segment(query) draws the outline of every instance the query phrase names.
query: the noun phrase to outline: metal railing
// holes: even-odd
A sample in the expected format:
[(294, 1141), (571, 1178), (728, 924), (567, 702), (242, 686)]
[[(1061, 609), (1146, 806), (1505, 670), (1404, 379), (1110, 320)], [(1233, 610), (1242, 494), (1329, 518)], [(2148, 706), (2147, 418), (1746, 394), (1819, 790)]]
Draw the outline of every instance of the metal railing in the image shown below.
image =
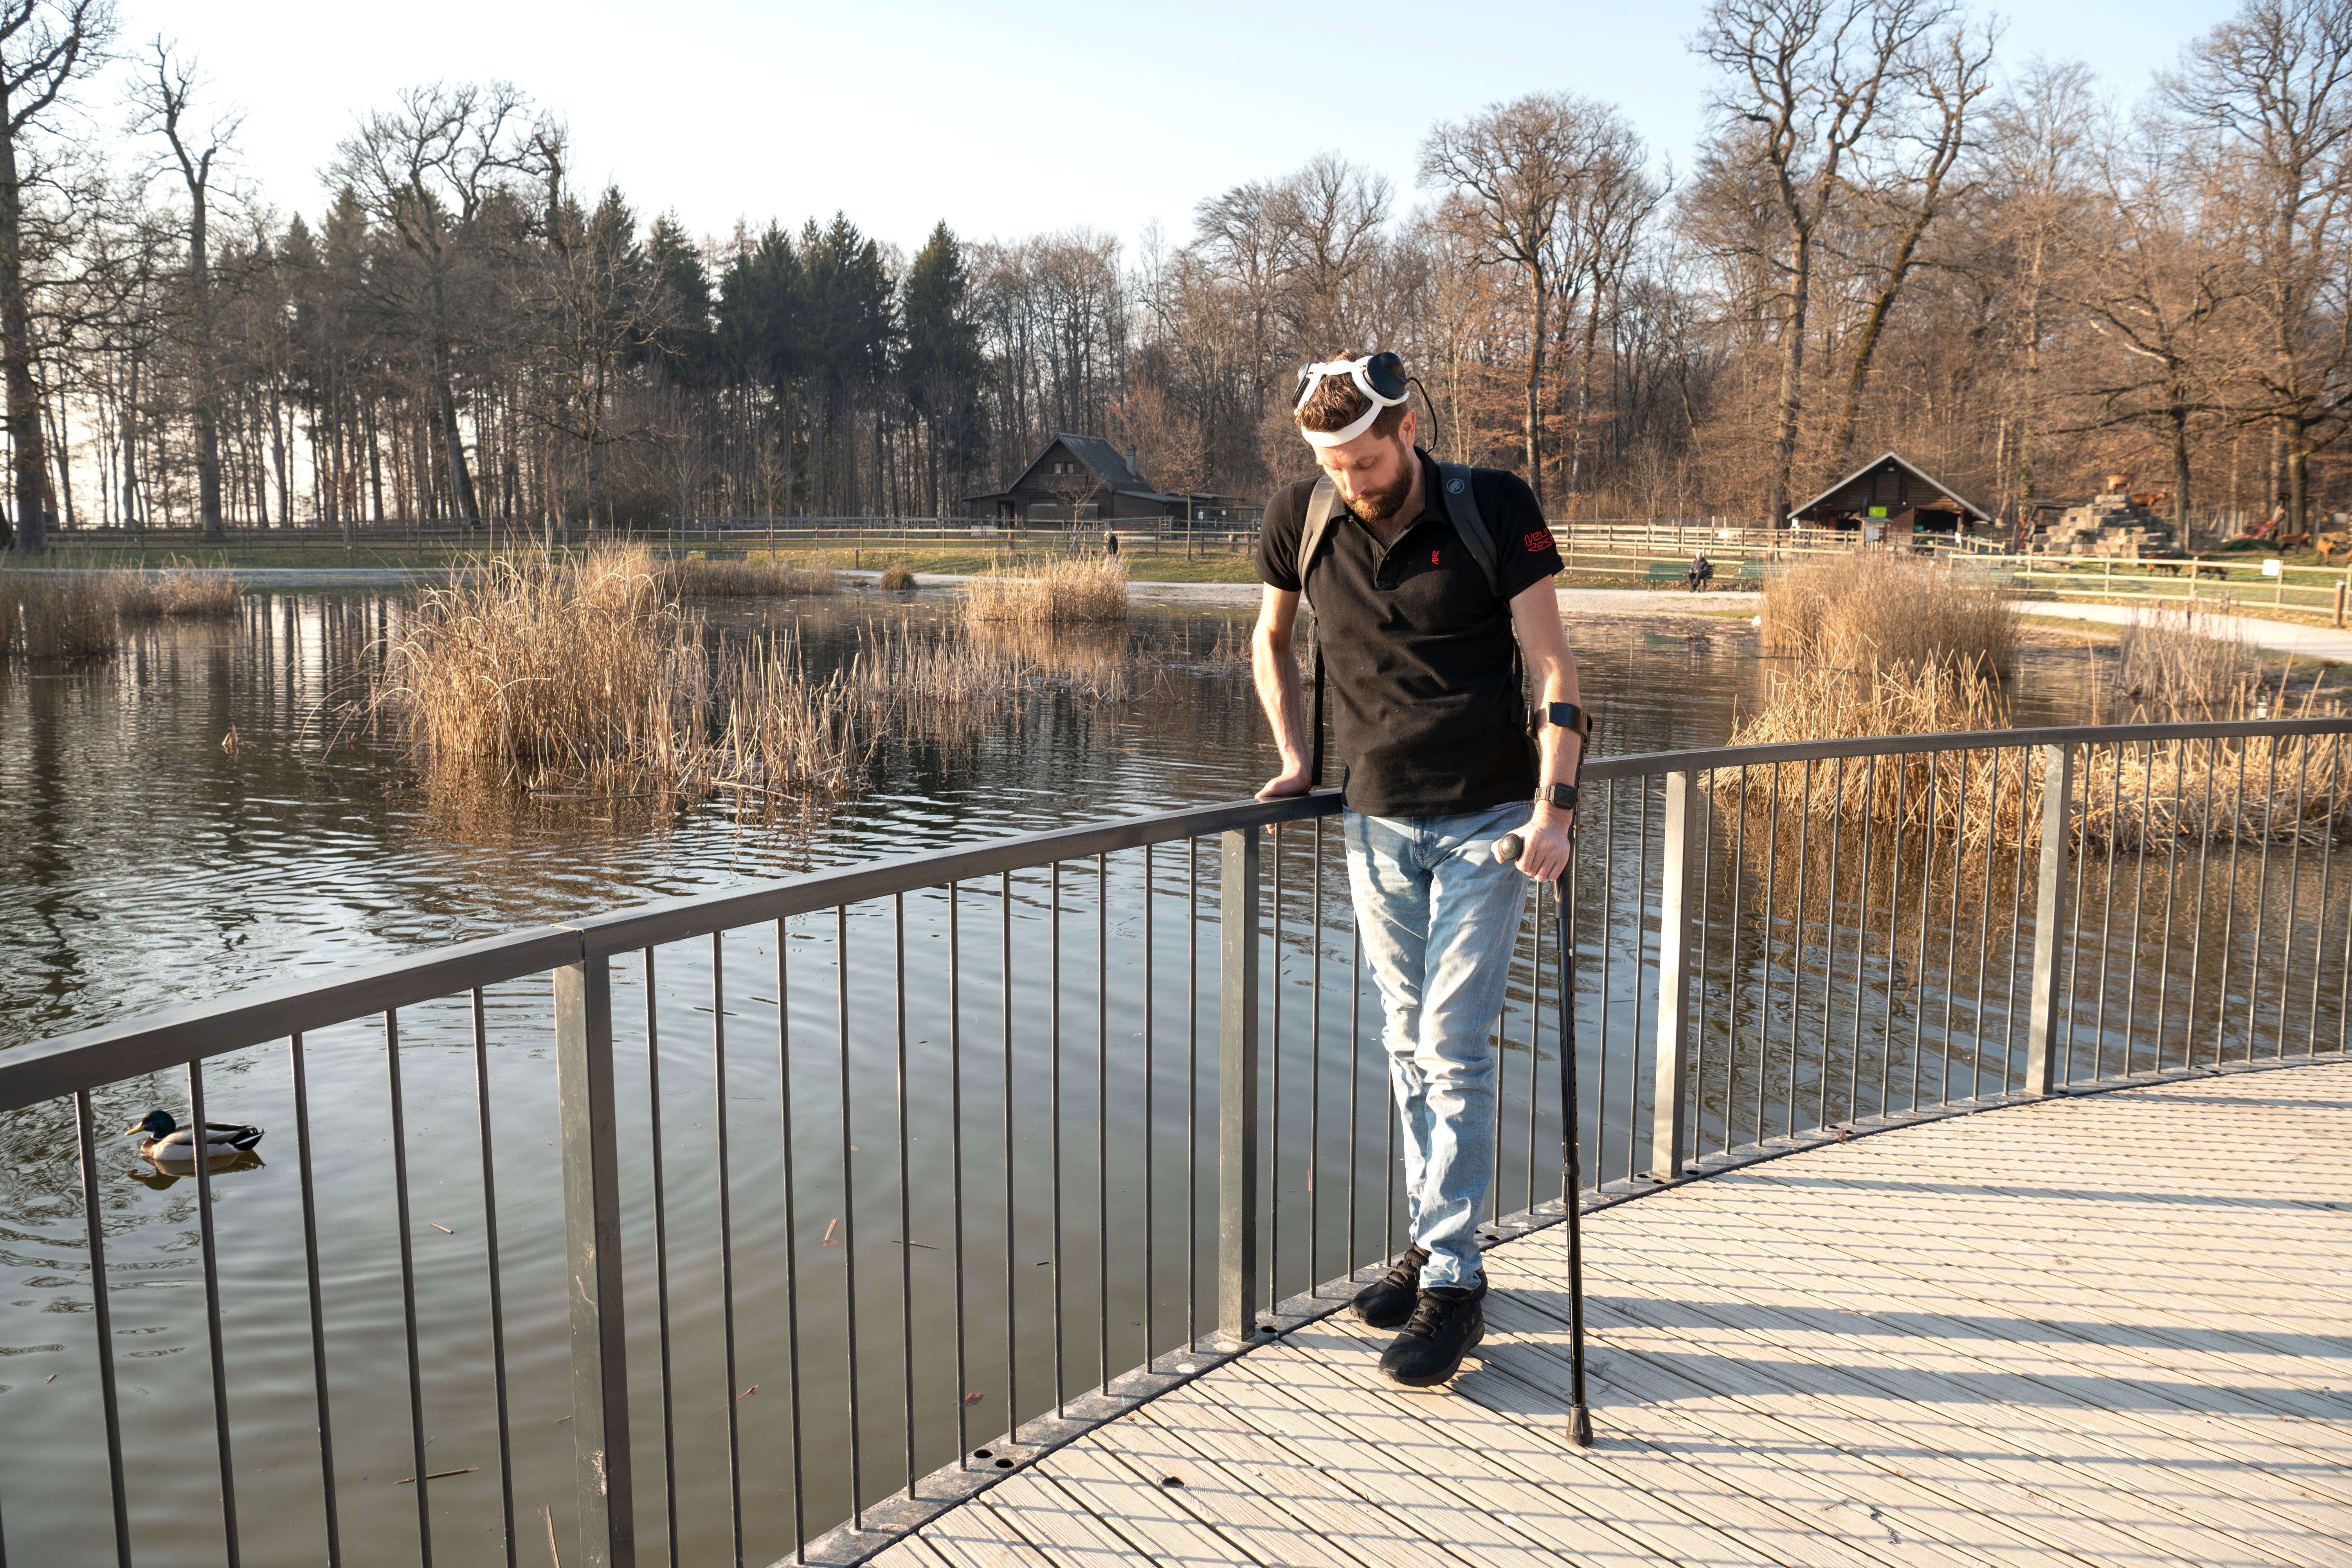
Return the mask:
[[(1345, 1300), (1349, 1278), (1402, 1244), (1394, 1122), (1329, 795), (1171, 812), (815, 873), (490, 939), (0, 1052), (0, 1133), (51, 1155), (56, 1203), (16, 1218), (16, 1251), (54, 1257), (36, 1292), (65, 1382), (16, 1387), (0, 1463), (0, 1537), (21, 1562), (92, 1561), (110, 1531), (117, 1561), (513, 1562), (541, 1535), (565, 1563), (853, 1562), (1071, 1436)], [(2343, 1051), (2352, 953), (2343, 719), (1983, 732), (1695, 751), (1594, 761), (1568, 889), (1587, 1205), (1852, 1131), (2205, 1063)], [(1556, 892), (1535, 889), (1518, 937), (1501, 1043), (1489, 1239), (1520, 1236), (1564, 1214)], [(192, 1212), (108, 1172), (105, 1133), (183, 1089), (194, 1115), (292, 1124), (292, 1181), (195, 1166)]]

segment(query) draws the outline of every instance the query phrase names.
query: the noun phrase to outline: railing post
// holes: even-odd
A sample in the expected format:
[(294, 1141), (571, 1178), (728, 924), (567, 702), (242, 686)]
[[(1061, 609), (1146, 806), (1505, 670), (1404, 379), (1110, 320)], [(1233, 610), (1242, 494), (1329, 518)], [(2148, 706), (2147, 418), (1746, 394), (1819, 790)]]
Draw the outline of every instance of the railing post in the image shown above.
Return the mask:
[(1649, 1173), (1654, 1181), (1680, 1175), (1688, 1127), (1687, 1068), (1693, 1011), (1691, 1000), (1693, 922), (1698, 910), (1703, 802), (1696, 772), (1676, 772), (1666, 774), (1663, 838), (1658, 973), (1659, 994), (1654, 1068), (1653, 1142)]
[(598, 955), (554, 971), (557, 1062), (571, 1346), (575, 1474), (581, 1552), (588, 1568), (633, 1568), (635, 1563), (628, 1416), (610, 980), (607, 960)]
[(1244, 828), (1222, 835), (1220, 927), (1219, 1233), (1218, 1323), (1223, 1338), (1245, 1344), (1254, 1336), (1258, 1292), (1256, 1223), (1258, 1203), (1259, 951), (1256, 920), (1259, 904), (1260, 829)]
[(2048, 1095), (2054, 1086), (2053, 1040), (2059, 1004), (2060, 944), (2066, 916), (2066, 868), (2075, 747), (2071, 743), (2045, 746), (2031, 1005), (2024, 1089), (2029, 1094)]

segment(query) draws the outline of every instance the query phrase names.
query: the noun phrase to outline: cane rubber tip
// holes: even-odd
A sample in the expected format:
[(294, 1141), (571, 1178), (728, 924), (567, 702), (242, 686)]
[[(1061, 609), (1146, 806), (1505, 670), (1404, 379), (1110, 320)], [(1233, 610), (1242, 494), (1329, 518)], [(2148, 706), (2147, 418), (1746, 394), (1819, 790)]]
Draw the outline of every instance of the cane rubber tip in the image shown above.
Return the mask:
[(1593, 1431), (1588, 1410), (1581, 1405), (1572, 1407), (1570, 1428), (1571, 1440), (1579, 1447), (1587, 1447), (1593, 1446), (1594, 1439)]
[(1495, 842), (1494, 852), (1497, 860), (1505, 863), (1517, 862), (1524, 849), (1524, 843), (1519, 835), (1513, 833), (1503, 836)]

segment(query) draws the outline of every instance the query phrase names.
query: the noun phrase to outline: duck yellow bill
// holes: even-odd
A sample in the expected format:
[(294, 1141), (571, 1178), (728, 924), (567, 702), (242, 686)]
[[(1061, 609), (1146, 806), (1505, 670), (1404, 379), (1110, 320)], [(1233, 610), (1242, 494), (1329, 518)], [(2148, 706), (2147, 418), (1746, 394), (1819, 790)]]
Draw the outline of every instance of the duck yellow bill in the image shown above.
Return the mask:
[(144, 1122), (124, 1129), (121, 1135), (127, 1136), (136, 1134), (145, 1131)]

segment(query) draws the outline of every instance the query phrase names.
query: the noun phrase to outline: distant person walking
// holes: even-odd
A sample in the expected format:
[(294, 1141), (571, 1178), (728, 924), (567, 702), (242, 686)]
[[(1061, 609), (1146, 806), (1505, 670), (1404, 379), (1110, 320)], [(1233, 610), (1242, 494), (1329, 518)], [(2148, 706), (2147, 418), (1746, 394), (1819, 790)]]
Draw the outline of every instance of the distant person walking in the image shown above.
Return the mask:
[[(1353, 1310), (1368, 1325), (1402, 1331), (1381, 1356), (1381, 1372), (1399, 1384), (1425, 1387), (1450, 1379), (1483, 1337), (1484, 1279), (1476, 1230), (1496, 1157), (1498, 1056), (1492, 1037), (1517, 937), (1525, 879), (1551, 879), (1567, 866), (1586, 730), (1552, 580), (1563, 563), (1529, 487), (1510, 472), (1438, 464), (1414, 445), (1416, 422), (1399, 356), (1385, 353), (1308, 365), (1300, 372), (1294, 416), (1322, 474), (1279, 489), (1266, 506), (1255, 565), (1265, 588), (1252, 647), (1256, 688), (1280, 752), (1282, 769), (1258, 794), (1263, 800), (1306, 792), (1317, 782), (1291, 646), (1301, 596), (1315, 609), (1318, 681), (1327, 673), (1334, 698), (1333, 739), (1343, 765), (1343, 830), (1352, 900), (1384, 1012), (1383, 1037), (1402, 1136), (1410, 1246), (1386, 1275), (1357, 1294)], [(1531, 740), (1521, 681), (1522, 659), (1551, 721)], [(1496, 858), (1496, 841), (1516, 832), (1526, 843), (1516, 868)]]

